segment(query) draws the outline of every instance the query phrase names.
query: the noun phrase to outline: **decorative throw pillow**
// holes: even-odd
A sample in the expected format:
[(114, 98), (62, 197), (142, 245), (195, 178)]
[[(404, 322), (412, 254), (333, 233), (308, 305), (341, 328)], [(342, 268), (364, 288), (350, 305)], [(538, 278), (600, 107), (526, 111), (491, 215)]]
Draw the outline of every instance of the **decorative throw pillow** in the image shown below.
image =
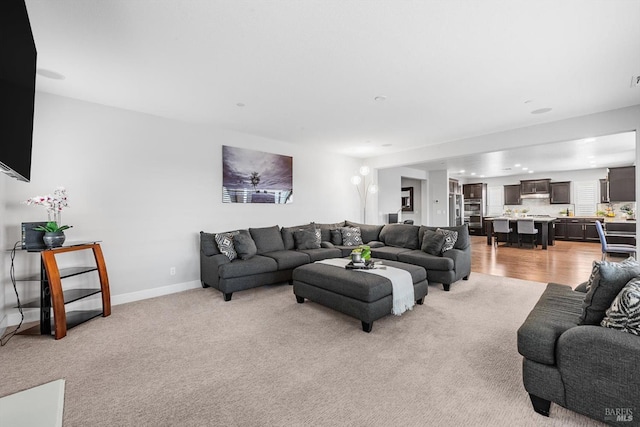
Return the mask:
[(640, 277), (635, 277), (629, 281), (615, 298), (601, 323), (601, 326), (627, 332), (636, 335), (640, 335)]
[(442, 252), (442, 247), (444, 246), (446, 237), (443, 233), (436, 232), (432, 230), (426, 230), (424, 234), (423, 239), (421, 250), (431, 255), (440, 256)]
[(583, 310), (580, 320), (580, 324), (595, 325), (599, 325), (605, 315), (606, 310), (610, 307), (615, 298), (629, 281), (633, 278), (640, 275), (640, 265), (637, 261), (627, 259), (626, 262), (618, 262), (600, 261), (599, 270), (595, 277), (591, 286), (585, 297), (582, 308)]
[(454, 248), (456, 242), (458, 237), (458, 231), (449, 230), (438, 228), (436, 232), (443, 234), (445, 238), (445, 242), (442, 248), (442, 253)]
[(340, 230), (341, 229), (334, 229), (330, 230), (330, 242), (335, 245), (342, 245), (343, 241), (342, 238), (342, 234)]
[(239, 230), (238, 233), (233, 236), (233, 245), (237, 254), (239, 258), (243, 260), (247, 260), (251, 258), (257, 254), (257, 247), (248, 230)]
[(320, 248), (321, 239), (320, 230), (316, 229), (312, 230), (307, 229), (305, 230), (298, 230), (293, 232), (295, 243), (296, 249), (302, 250), (307, 249), (316, 249)]
[(223, 254), (227, 256), (229, 260), (233, 260), (237, 258), (237, 253), (235, 249), (233, 239), (234, 235), (238, 233), (239, 231), (220, 233), (215, 234), (215, 240), (218, 246), (219, 251)]
[(364, 243), (363, 242), (361, 236), (360, 227), (342, 227), (340, 229), (344, 246), (358, 246)]
[(285, 250), (285, 247), (279, 227), (276, 225), (271, 227), (255, 228), (250, 228), (249, 231), (257, 247), (258, 253), (260, 255), (265, 253)]
[[(599, 280), (600, 267), (602, 263), (608, 261), (593, 261), (592, 266), (592, 270), (588, 279), (586, 283), (586, 292), (588, 292), (592, 285)], [(628, 257), (628, 258), (616, 264), (622, 266), (631, 266), (638, 263), (633, 257)]]

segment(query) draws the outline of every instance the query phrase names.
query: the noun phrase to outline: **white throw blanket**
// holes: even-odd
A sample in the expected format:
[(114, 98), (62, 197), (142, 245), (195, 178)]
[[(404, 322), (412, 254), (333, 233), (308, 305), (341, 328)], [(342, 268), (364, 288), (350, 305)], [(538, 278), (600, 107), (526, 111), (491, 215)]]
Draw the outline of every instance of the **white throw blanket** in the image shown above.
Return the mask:
[[(390, 266), (377, 266), (373, 269), (354, 269), (354, 271), (375, 274), (388, 278), (392, 284), (392, 293), (393, 301), (392, 314), (399, 316), (406, 311), (412, 309), (415, 303), (415, 297), (413, 283), (411, 275), (408, 271)], [(343, 268), (351, 261), (349, 259), (341, 258), (336, 258), (318, 261), (316, 262)]]

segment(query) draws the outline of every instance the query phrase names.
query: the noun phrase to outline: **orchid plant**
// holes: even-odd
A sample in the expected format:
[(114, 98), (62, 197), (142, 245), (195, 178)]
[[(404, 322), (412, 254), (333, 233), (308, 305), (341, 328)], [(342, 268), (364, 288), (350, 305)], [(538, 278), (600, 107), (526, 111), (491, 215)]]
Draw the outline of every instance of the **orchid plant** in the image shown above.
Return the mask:
[(60, 215), (63, 208), (68, 207), (68, 201), (67, 192), (64, 187), (57, 187), (52, 194), (48, 194), (43, 196), (36, 196), (24, 201), (28, 205), (37, 205), (44, 206), (47, 211), (49, 219), (47, 226), (51, 224), (51, 228), (55, 228), (60, 231), (70, 228), (70, 226), (60, 226), (56, 225), (60, 222)]

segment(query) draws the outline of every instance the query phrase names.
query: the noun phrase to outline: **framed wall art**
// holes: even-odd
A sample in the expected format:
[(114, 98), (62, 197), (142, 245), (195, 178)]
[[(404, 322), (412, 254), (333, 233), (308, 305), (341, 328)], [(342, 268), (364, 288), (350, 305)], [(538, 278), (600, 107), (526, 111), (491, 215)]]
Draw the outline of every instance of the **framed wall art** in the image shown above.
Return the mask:
[(227, 146), (222, 145), (223, 177), (223, 203), (265, 203), (280, 204), (293, 203), (293, 157), (247, 149)]

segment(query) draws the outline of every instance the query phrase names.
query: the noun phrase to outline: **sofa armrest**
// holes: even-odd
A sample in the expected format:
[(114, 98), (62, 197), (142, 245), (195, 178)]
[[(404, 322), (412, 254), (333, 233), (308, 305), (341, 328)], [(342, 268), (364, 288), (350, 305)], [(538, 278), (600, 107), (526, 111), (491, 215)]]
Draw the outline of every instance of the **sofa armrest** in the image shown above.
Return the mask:
[(638, 360), (640, 360), (640, 337), (626, 332), (595, 325), (582, 325), (570, 329), (563, 333), (558, 340), (557, 356), (559, 369), (565, 386), (566, 404), (578, 411), (603, 420), (606, 408), (634, 408), (634, 416), (640, 411), (640, 375), (638, 369)]
[(466, 276), (470, 273), (471, 269), (471, 251), (469, 246), (465, 249), (451, 249), (443, 253), (442, 256), (452, 259), (454, 263), (454, 271), (456, 272), (456, 276)]
[(200, 254), (200, 266), (201, 282), (206, 285), (219, 289), (219, 278), (218, 269), (221, 265), (226, 264), (231, 262), (226, 255), (220, 254), (207, 256), (202, 251)]

